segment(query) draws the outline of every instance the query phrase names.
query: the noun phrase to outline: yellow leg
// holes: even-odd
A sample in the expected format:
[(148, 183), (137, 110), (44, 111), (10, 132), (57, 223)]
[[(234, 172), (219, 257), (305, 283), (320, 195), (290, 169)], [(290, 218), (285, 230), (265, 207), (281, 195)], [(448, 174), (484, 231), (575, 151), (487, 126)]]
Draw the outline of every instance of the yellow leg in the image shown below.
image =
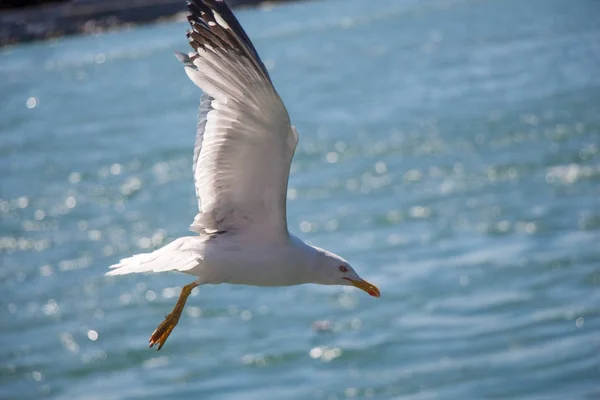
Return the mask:
[(149, 339), (150, 347), (152, 347), (158, 343), (157, 351), (161, 349), (174, 328), (177, 324), (184, 308), (187, 300), (191, 292), (199, 283), (193, 282), (183, 287), (179, 298), (172, 312), (167, 315), (164, 321), (160, 323)]

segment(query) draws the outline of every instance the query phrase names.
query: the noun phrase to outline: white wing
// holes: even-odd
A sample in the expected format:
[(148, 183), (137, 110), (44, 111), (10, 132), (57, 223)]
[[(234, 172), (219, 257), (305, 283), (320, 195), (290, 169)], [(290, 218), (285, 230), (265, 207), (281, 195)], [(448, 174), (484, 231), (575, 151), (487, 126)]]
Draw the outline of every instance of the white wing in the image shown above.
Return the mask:
[(191, 13), (188, 18), (192, 28), (187, 34), (190, 44), (196, 50), (188, 55), (178, 54), (190, 79), (205, 92), (201, 100), (194, 157), (194, 176), (200, 211), (189, 229), (201, 233), (243, 231), (273, 238), (288, 236), (286, 217), (286, 195), (290, 164), (298, 139), (282, 101), (272, 85), (269, 75), (250, 41), (233, 14), (222, 0), (193, 0), (188, 5)]

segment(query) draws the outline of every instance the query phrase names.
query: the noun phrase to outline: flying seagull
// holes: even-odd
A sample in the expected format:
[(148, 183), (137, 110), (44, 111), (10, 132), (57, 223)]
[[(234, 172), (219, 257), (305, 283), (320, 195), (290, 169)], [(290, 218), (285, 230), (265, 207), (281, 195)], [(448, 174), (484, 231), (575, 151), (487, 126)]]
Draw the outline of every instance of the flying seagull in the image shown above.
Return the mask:
[(160, 350), (178, 322), (191, 290), (202, 284), (238, 284), (258, 286), (289, 286), (309, 283), (354, 286), (376, 297), (380, 296), (379, 289), (361, 278), (345, 259), (331, 252), (308, 244), (288, 232), (286, 216), (286, 194), (291, 161), (298, 142), (298, 135), (259, 55), (234, 15), (223, 0), (192, 0), (187, 3), (191, 28), (186, 34), (193, 51), (188, 54), (176, 53), (189, 78), (202, 90), (193, 160), (193, 172), (199, 211), (190, 227), (197, 235), (179, 238), (155, 251), (126, 258), (111, 266), (108, 275), (150, 272), (179, 271), (196, 277), (196, 281), (184, 286), (174, 308), (152, 334), (148, 342)]

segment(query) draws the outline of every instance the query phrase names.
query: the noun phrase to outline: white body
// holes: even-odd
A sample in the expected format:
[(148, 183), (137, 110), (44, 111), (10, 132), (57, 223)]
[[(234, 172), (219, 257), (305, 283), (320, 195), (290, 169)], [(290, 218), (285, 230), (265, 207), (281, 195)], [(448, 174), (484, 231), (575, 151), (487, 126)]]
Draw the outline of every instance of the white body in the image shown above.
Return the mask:
[[(256, 286), (287, 286), (305, 283), (312, 283), (317, 281), (317, 276), (306, 272), (312, 270), (310, 260), (315, 261), (318, 255), (315, 250), (291, 234), (288, 239), (276, 244), (260, 242), (250, 242), (243, 239), (234, 237), (221, 241), (217, 237), (217, 240), (205, 242), (205, 258), (197, 267), (185, 272), (206, 279), (206, 283), (220, 284), (218, 283), (241, 284)], [(313, 253), (313, 258), (309, 256)]]
[(107, 274), (116, 275), (144, 272), (159, 272), (173, 270), (196, 276), (198, 284), (219, 284), (223, 283), (259, 286), (287, 286), (308, 283), (316, 283), (321, 280), (319, 270), (314, 266), (321, 252), (292, 235), (277, 243), (249, 240), (242, 235), (226, 234), (209, 239), (205, 236), (182, 237), (151, 253), (138, 255), (122, 260)]

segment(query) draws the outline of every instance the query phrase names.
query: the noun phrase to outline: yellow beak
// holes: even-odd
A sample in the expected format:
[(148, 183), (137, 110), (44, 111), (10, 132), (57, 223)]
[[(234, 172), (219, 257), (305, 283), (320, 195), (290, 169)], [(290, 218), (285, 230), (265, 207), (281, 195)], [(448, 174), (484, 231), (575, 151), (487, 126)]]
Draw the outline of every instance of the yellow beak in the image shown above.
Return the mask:
[(370, 283), (364, 280), (353, 280), (348, 278), (344, 278), (348, 280), (352, 283), (352, 285), (364, 291), (370, 295), (374, 297), (380, 297), (380, 292), (378, 288)]

